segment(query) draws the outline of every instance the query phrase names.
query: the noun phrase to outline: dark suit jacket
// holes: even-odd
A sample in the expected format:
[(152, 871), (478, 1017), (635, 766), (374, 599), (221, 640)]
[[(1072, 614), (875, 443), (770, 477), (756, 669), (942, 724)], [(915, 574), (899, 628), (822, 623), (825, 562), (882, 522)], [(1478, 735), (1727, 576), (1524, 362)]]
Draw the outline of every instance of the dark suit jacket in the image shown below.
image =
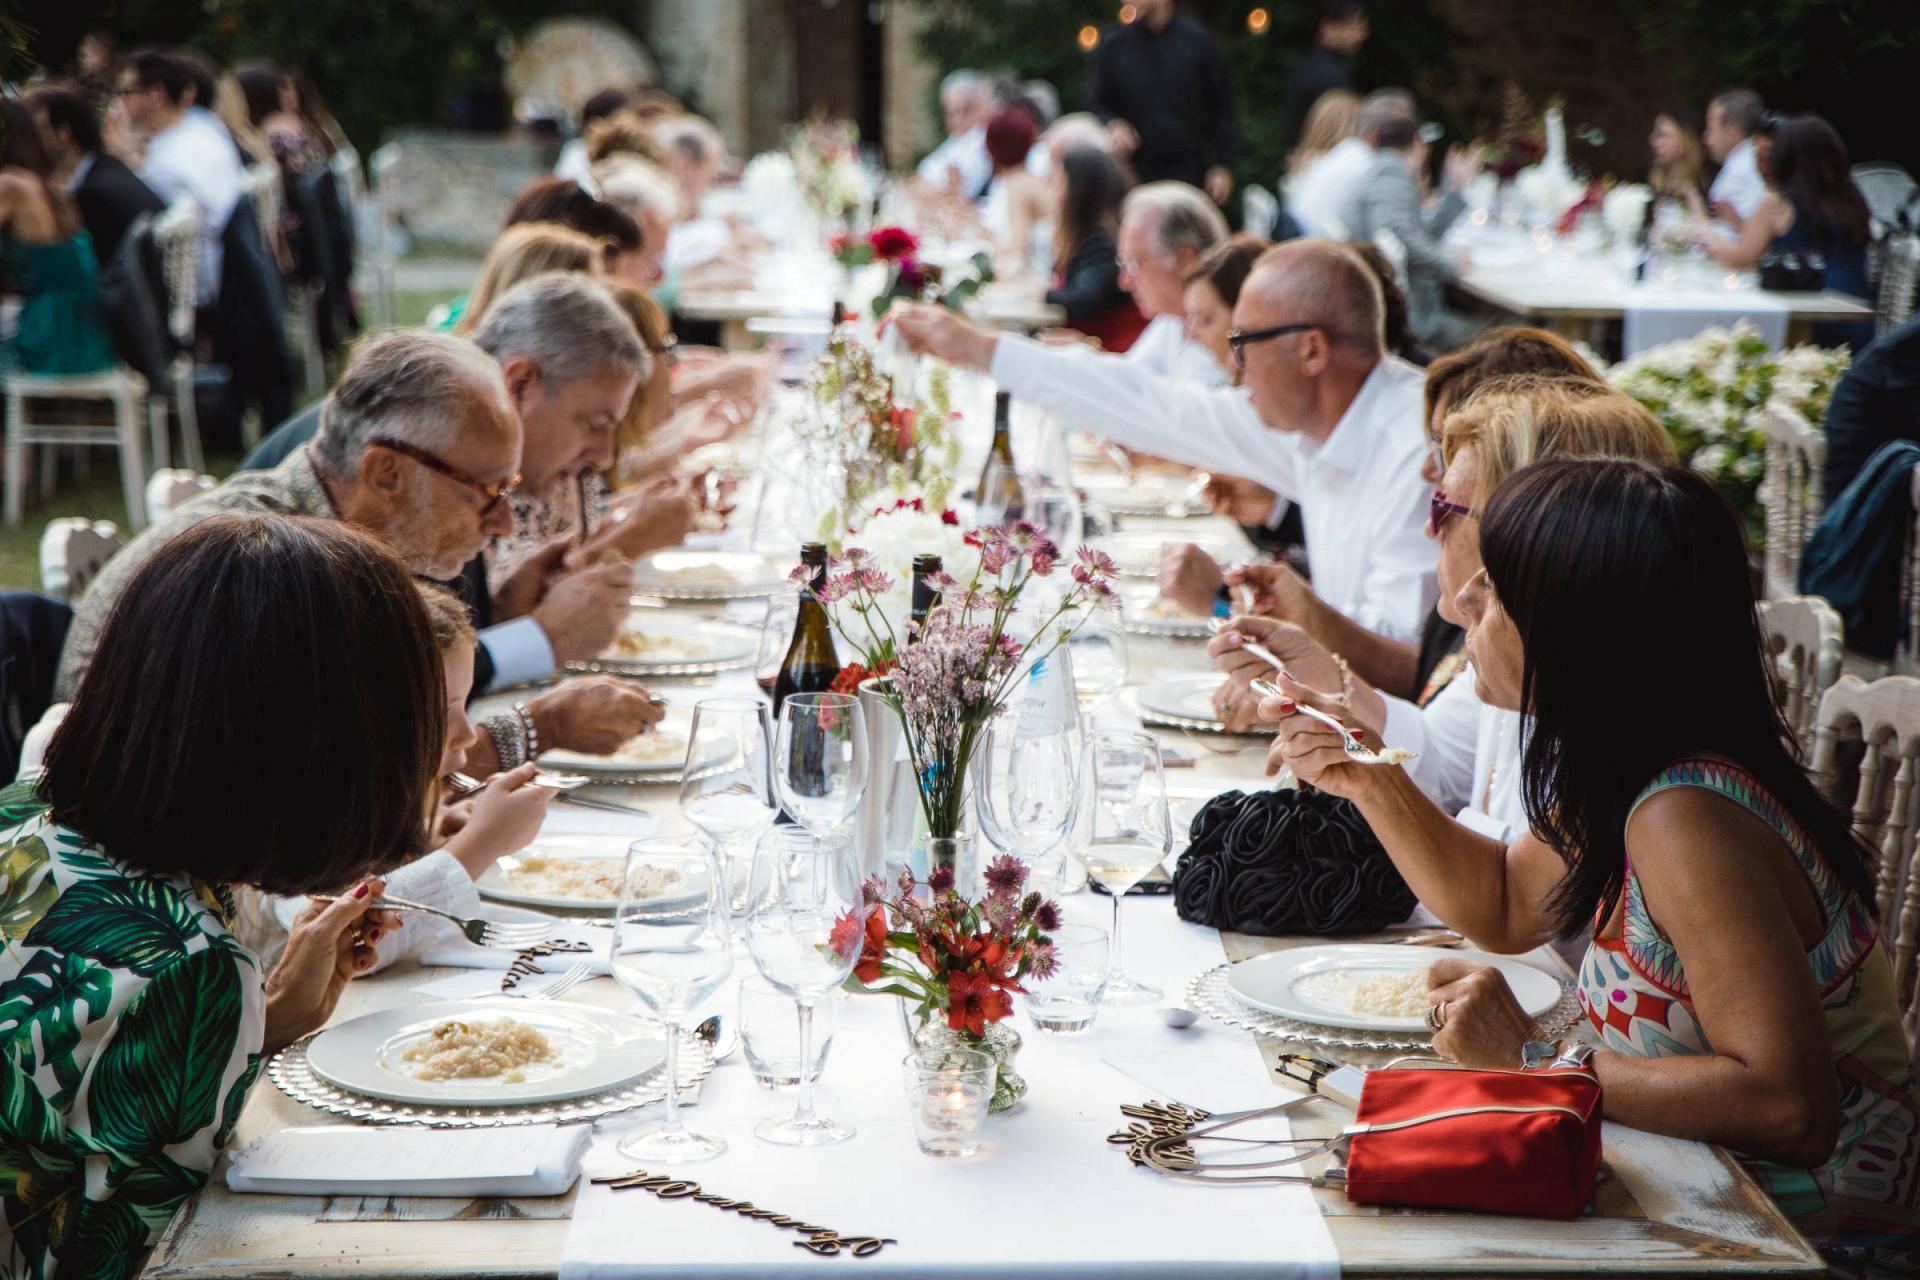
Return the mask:
[(84, 180), (73, 192), (99, 261), (102, 265), (112, 261), (130, 225), (141, 214), (159, 214), (166, 204), (119, 159), (106, 153), (96, 153)]

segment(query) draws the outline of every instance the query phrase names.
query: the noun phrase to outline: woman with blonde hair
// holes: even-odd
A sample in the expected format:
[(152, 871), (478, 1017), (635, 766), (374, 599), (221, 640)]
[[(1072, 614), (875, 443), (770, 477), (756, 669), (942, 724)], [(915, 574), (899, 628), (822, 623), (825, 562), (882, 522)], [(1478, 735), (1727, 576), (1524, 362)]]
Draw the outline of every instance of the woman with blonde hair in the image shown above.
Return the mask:
[(1289, 156), (1287, 168), (1290, 174), (1298, 173), (1329, 152), (1342, 141), (1354, 135), (1357, 127), (1360, 98), (1350, 91), (1335, 89), (1322, 94), (1316, 101), (1305, 120), (1300, 140)]
[(518, 283), (533, 276), (555, 271), (603, 275), (606, 253), (604, 243), (555, 223), (534, 222), (509, 226), (496, 239), (464, 304), (452, 304), (446, 317), (434, 325), (438, 328), (467, 336), (478, 326), (491, 302)]

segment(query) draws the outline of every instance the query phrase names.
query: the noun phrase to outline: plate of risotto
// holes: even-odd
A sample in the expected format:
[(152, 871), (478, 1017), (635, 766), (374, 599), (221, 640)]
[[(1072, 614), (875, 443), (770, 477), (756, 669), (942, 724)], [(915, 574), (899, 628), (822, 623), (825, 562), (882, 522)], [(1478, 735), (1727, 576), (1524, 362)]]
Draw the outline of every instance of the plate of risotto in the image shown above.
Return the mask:
[[(1427, 1031), (1427, 971), (1436, 957), (1424, 948), (1387, 944), (1333, 944), (1301, 947), (1265, 955), (1232, 966), (1227, 987), (1234, 997), (1253, 1008), (1303, 1023), (1369, 1031)], [(1562, 989), (1556, 978), (1519, 960), (1455, 948), (1445, 955), (1500, 969), (1526, 1013), (1536, 1018), (1550, 1012), (1561, 999)]]
[[(612, 910), (618, 901), (626, 849), (625, 840), (588, 836), (545, 836), (518, 852), (500, 859), (476, 880), (476, 887), (488, 899), (554, 911)], [(677, 898), (689, 898), (698, 886), (682, 883), (674, 870), (639, 865), (634, 868), (633, 894), (662, 907), (670, 907)]]
[(307, 1047), (308, 1062), (316, 1075), (335, 1087), (388, 1101), (428, 1105), (470, 1104), (531, 1105), (592, 1095), (625, 1086), (659, 1068), (666, 1058), (659, 1030), (631, 1016), (583, 1004), (529, 1000), (506, 1001), (483, 999), (407, 1005), (366, 1014), (322, 1031)]

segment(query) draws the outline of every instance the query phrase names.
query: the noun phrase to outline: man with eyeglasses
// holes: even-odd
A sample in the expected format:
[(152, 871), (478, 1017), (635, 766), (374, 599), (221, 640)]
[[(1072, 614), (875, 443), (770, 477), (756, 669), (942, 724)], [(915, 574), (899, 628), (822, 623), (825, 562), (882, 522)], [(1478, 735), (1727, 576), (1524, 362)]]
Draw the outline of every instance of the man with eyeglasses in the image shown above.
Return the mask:
[[(70, 699), (92, 658), (102, 625), (126, 585), (155, 550), (202, 519), (224, 512), (271, 513), (347, 521), (384, 539), (413, 574), (442, 582), (458, 579), (487, 543), (513, 528), (508, 498), (522, 480), (522, 425), (500, 365), (467, 339), (419, 330), (395, 330), (359, 345), (340, 381), (325, 402), (318, 435), (272, 471), (243, 472), (152, 526), (108, 562), (79, 602), (62, 656), (55, 697)], [(526, 716), (542, 744), (592, 751), (611, 750), (663, 714), (639, 686), (596, 677), (570, 680), (525, 702)], [(494, 742), (484, 735), (468, 757), (475, 772), (491, 772)], [(555, 617), (551, 590), (526, 626), (538, 630), (542, 616)], [(485, 649), (476, 656), (476, 668), (493, 662)], [(551, 449), (537, 465), (553, 466)]]
[(1024, 338), (985, 330), (936, 306), (896, 306), (887, 316), (912, 349), (989, 372), (1002, 390), (1119, 443), (1188, 465), (1250, 478), (1301, 507), (1315, 592), (1338, 612), (1371, 630), (1407, 641), (1416, 637), (1434, 597), (1433, 556), (1423, 532), (1431, 489), (1418, 474), (1424, 450), (1422, 371), (1384, 350), (1383, 302), (1377, 280), (1353, 249), (1327, 240), (1295, 240), (1269, 250), (1257, 262), (1235, 305), (1230, 343), (1243, 385), (1210, 390), (1160, 377), (1121, 361), (1087, 362)]

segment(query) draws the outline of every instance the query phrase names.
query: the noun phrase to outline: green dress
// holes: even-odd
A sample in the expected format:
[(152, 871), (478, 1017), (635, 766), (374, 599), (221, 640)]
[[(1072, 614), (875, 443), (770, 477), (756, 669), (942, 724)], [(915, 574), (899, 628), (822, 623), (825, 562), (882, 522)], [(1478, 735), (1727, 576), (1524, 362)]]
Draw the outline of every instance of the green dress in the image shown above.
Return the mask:
[(0, 790), (0, 1101), (0, 1276), (30, 1280), (54, 1276), (131, 1278), (146, 1247), (187, 1197), (202, 1187), (232, 1131), (259, 1068), (266, 1006), (257, 960), (228, 932), (234, 904), (227, 890), (131, 869), (52, 820), (31, 781)]
[(11, 368), (37, 375), (64, 376), (97, 373), (114, 367), (115, 354), (99, 294), (94, 250), (88, 233), (83, 229), (66, 241), (32, 244), (0, 231), (0, 275), (23, 301), (13, 342), (0, 348), (0, 378)]

